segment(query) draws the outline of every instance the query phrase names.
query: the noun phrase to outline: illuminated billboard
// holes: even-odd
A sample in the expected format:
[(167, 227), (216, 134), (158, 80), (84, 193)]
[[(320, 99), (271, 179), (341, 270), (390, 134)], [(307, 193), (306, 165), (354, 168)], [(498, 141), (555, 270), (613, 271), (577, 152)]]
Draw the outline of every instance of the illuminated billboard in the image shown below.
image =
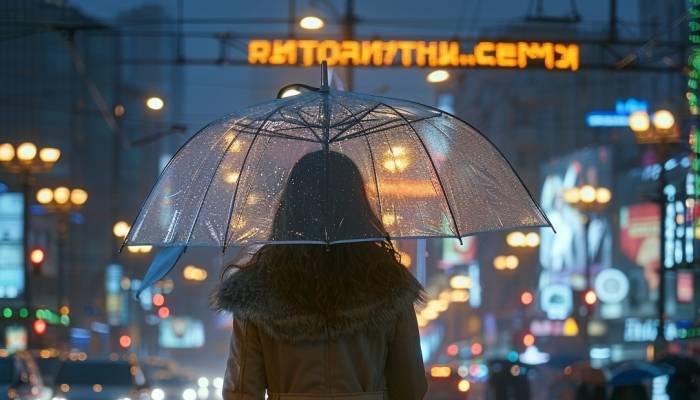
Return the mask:
[(24, 264), (22, 248), (23, 228), (23, 201), (22, 194), (18, 193), (0, 193), (0, 299), (16, 299), (21, 297), (24, 291), (24, 284), (25, 280), (24, 271)]
[(160, 322), (159, 327), (159, 345), (164, 348), (198, 348), (203, 346), (205, 341), (205, 332), (203, 324), (201, 320), (189, 317), (171, 317)]
[(364, 66), (385, 67), (392, 66), (411, 67), (516, 68), (522, 69), (534, 66), (542, 67), (548, 70), (560, 70), (577, 71), (580, 65), (578, 44), (564, 43), (518, 41), (510, 42), (482, 41), (475, 43), (471, 52), (465, 52), (461, 42), (445, 40), (437, 41), (403, 40), (353, 40), (251, 39), (248, 45), (248, 63), (252, 65), (288, 65), (311, 66), (316, 65), (325, 60), (329, 66)]

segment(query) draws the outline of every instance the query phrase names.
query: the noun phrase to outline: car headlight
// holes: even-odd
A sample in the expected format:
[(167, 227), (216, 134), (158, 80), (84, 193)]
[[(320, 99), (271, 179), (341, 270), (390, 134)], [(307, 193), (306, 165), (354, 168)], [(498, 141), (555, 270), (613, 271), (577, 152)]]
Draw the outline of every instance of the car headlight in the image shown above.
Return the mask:
[(151, 392), (151, 396), (152, 400), (164, 400), (165, 398), (165, 393), (163, 389), (159, 388), (154, 388)]
[(185, 400), (196, 400), (197, 398), (197, 391), (192, 388), (188, 388), (183, 391), (182, 395), (182, 399)]

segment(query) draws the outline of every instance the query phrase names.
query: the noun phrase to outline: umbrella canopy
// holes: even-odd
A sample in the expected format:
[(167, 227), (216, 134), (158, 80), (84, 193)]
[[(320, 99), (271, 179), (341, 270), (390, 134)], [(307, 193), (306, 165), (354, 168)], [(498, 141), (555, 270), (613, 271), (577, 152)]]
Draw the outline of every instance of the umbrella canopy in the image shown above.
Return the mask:
[[(209, 124), (187, 141), (169, 162), (142, 207), (125, 241), (129, 245), (184, 246), (227, 246), (259, 243), (333, 243), (394, 238), (461, 237), (481, 232), (520, 227), (548, 226), (549, 222), (503, 154), (480, 132), (462, 120), (438, 109), (409, 101), (329, 89), (326, 82), (322, 87), (296, 96), (269, 101), (226, 116)], [(366, 208), (355, 206), (365, 201)]]
[(646, 362), (627, 362), (615, 368), (611, 371), (611, 378), (609, 382), (610, 386), (619, 386), (639, 384), (639, 383), (650, 380), (659, 376), (668, 375), (673, 373), (675, 369), (669, 365), (661, 363), (653, 364)]

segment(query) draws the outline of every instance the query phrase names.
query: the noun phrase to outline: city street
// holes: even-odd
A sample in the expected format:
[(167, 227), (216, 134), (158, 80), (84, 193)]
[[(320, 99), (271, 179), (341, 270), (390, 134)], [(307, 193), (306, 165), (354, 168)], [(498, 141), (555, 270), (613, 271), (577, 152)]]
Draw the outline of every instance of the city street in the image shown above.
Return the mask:
[(415, 400), (700, 400), (700, 113), (700, 0), (525, 0), (285, 0), (233, 1), (199, 0), (4, 0), (0, 10), (0, 399), (238, 400), (279, 399)]

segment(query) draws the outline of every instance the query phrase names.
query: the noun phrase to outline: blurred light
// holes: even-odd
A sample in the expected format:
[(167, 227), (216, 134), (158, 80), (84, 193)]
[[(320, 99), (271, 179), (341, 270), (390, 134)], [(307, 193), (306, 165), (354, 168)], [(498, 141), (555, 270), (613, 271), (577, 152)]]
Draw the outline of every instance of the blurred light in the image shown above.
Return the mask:
[(528, 291), (525, 291), (521, 294), (520, 299), (521, 303), (524, 305), (528, 305), (532, 304), (533, 300), (534, 300), (533, 295), (532, 293)]
[(448, 346), (446, 351), (449, 356), (456, 356), (459, 352), (459, 346), (456, 345), (456, 344), (452, 344)]
[(154, 388), (151, 392), (151, 399), (154, 400), (164, 400), (165, 398), (165, 392), (160, 388)]
[(197, 382), (199, 387), (208, 387), (209, 385), (209, 379), (205, 377), (200, 377)]
[(507, 360), (512, 362), (516, 362), (518, 359), (518, 353), (515, 351), (510, 351), (507, 355)]
[(653, 113), (652, 118), (652, 122), (655, 127), (660, 130), (668, 130), (672, 128), (675, 123), (675, 119), (673, 115), (670, 111), (662, 109), (657, 111)]
[(127, 348), (131, 346), (132, 342), (132, 340), (130, 336), (126, 335), (122, 335), (119, 339), (119, 345), (123, 348)]
[(463, 289), (457, 289), (450, 292), (450, 301), (454, 302), (459, 303), (467, 302), (469, 299), (469, 293), (467, 290)]
[(182, 394), (182, 399), (185, 400), (196, 400), (197, 396), (197, 392), (193, 389), (192, 388), (188, 388), (184, 390)]
[(510, 369), (510, 371), (511, 375), (515, 376), (519, 376), (521, 371), (520, 372), (520, 367), (517, 365), (513, 365)]
[(39, 248), (35, 248), (30, 251), (30, 259), (31, 263), (35, 266), (39, 266), (44, 262), (45, 258), (45, 253), (43, 249)]
[(150, 245), (135, 245), (131, 246), (127, 246), (127, 250), (131, 253), (148, 253), (152, 250), (152, 246)]
[(206, 270), (192, 265), (189, 265), (184, 268), (183, 272), (183, 276), (186, 280), (197, 281), (203, 281), (207, 279), (208, 274)]
[(398, 217), (394, 214), (383, 214), (382, 217), (382, 222), (384, 226), (391, 226), (396, 222), (397, 218)]
[(596, 197), (596, 191), (594, 187), (590, 185), (585, 185), (580, 188), (580, 198), (581, 202), (586, 203), (592, 203), (595, 201)]
[(61, 186), (54, 189), (53, 196), (54, 202), (60, 205), (66, 204), (70, 199), (70, 190), (66, 187)]
[(4, 144), (0, 144), (0, 161), (5, 162), (11, 161), (14, 158), (15, 154), (15, 150), (13, 145), (9, 143), (2, 143)]
[(570, 317), (565, 320), (562, 331), (562, 335), (570, 337), (577, 336), (579, 332), (578, 324), (577, 323), (573, 317)]
[(50, 203), (53, 199), (53, 191), (49, 188), (42, 188), (36, 192), (36, 199), (40, 204), (44, 205)]
[(158, 315), (161, 319), (165, 319), (169, 317), (170, 315), (170, 310), (169, 308), (164, 306), (158, 309)]
[(451, 374), (451, 368), (448, 366), (433, 366), (430, 371), (431, 376), (433, 377), (442, 378), (446, 378), (450, 376)]
[(53, 163), (57, 162), (61, 155), (61, 151), (56, 148), (47, 147), (43, 148), (39, 151), (39, 156), (40, 160), (46, 163)]
[(16, 151), (16, 155), (19, 160), (24, 161), (29, 161), (33, 160), (36, 156), (37, 152), (37, 146), (30, 142), (24, 142), (17, 147)]
[(580, 200), (580, 191), (577, 187), (573, 187), (566, 190), (563, 196), (566, 203), (573, 204), (578, 203)]
[(456, 275), (451, 278), (449, 282), (451, 288), (456, 289), (467, 289), (471, 288), (472, 284), (472, 281), (470, 277), (465, 275)]
[(42, 335), (45, 333), (47, 326), (46, 322), (42, 320), (39, 319), (34, 321), (33, 326), (34, 332), (38, 335)]
[(519, 260), (517, 256), (513, 255), (508, 255), (505, 259), (505, 264), (506, 268), (512, 270), (516, 269), (519, 265)]
[(295, 96), (301, 94), (302, 92), (294, 88), (289, 88), (282, 93), (281, 98), (285, 98)]
[(55, 396), (54, 397), (53, 395), (52, 400), (68, 400), (65, 397)]
[(476, 342), (472, 344), (470, 349), (473, 356), (477, 356), (481, 354), (483, 350), (483, 346), (480, 343)]
[(506, 269), (506, 257), (502, 255), (498, 255), (500, 256), (495, 257), (493, 263), (494, 268), (498, 270), (502, 270)]
[(590, 289), (588, 290), (587, 290), (584, 296), (584, 300), (586, 304), (590, 306), (594, 305), (597, 301), (597, 295), (596, 295), (594, 290)]
[(92, 386), (92, 390), (97, 393), (102, 392), (102, 388), (103, 389), (101, 384), (95, 384)]
[(522, 247), (525, 245), (526, 241), (526, 237), (524, 233), (519, 231), (509, 233), (506, 237), (506, 241), (509, 246), (514, 247)]
[(66, 392), (70, 391), (70, 385), (63, 383), (65, 384), (61, 384), (59, 388), (62, 392)]
[(601, 204), (606, 204), (610, 201), (612, 197), (612, 193), (609, 189), (604, 187), (601, 187), (596, 189), (596, 202), (597, 202)]
[(531, 232), (526, 235), (525, 243), (526, 242), (527, 247), (535, 247), (539, 246), (540, 242), (540, 235), (536, 232)]
[(470, 389), (470, 384), (468, 380), (464, 379), (463, 379), (459, 381), (458, 386), (458, 390), (461, 392), (468, 392)]
[(232, 172), (228, 174), (227, 173), (224, 179), (226, 183), (232, 184), (237, 182), (239, 178), (240, 174), (239, 172)]
[(70, 313), (70, 309), (69, 307), (64, 305), (65, 306), (60, 307), (59, 312), (60, 314), (65, 315), (69, 314)]
[(74, 189), (71, 191), (70, 198), (71, 203), (78, 206), (85, 204), (88, 198), (88, 195), (86, 191), (78, 188), (79, 189)]
[(121, 280), (120, 285), (121, 289), (125, 290), (129, 290), (131, 287), (131, 279), (128, 277), (123, 277)]
[(426, 75), (426, 81), (430, 83), (439, 83), (447, 81), (450, 77), (450, 73), (446, 70), (438, 69), (440, 70), (435, 70), (431, 72)]
[(162, 98), (155, 96), (151, 97), (150, 97), (146, 100), (146, 104), (149, 109), (157, 111), (162, 109), (164, 106), (164, 102)]
[(27, 318), (29, 315), (29, 310), (26, 308), (24, 307), (19, 310), (19, 316), (22, 318)]
[(3, 310), (3, 317), (7, 318), (11, 318), (13, 314), (12, 309), (8, 307), (5, 307)]
[(299, 23), (300, 27), (304, 29), (311, 30), (317, 30), (323, 28), (325, 24), (323, 20), (316, 16), (306, 16), (301, 19)]
[(650, 126), (649, 114), (645, 111), (637, 111), (630, 114), (628, 121), (630, 129), (635, 132), (643, 132), (648, 130)]
[(114, 106), (114, 115), (117, 117), (122, 117), (125, 113), (125, 108), (122, 104), (118, 104)]
[(529, 333), (523, 336), (523, 345), (527, 347), (535, 344), (535, 336)]
[(160, 293), (157, 293), (153, 295), (152, 301), (153, 305), (160, 307), (161, 306), (164, 304), (165, 300), (164, 296)]
[(213, 387), (219, 390), (221, 390), (223, 387), (223, 378), (221, 377), (215, 377), (214, 379), (213, 377), (212, 383)]
[(430, 309), (426, 308), (420, 312), (421, 317), (428, 321), (431, 321), (437, 319), (439, 315), (437, 311)]
[(209, 395), (209, 391), (208, 387), (199, 387), (197, 391), (198, 397), (203, 400), (206, 399), (208, 399)]

